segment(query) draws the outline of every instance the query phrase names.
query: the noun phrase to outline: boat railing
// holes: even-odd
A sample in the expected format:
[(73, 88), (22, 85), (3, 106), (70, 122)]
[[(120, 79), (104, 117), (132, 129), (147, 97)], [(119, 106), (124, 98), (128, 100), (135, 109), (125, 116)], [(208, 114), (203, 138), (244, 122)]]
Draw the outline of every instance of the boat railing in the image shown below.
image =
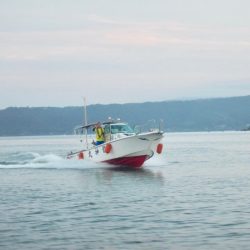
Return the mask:
[(156, 131), (158, 132), (163, 131), (163, 120), (158, 121), (160, 122), (155, 122), (157, 121), (153, 119), (148, 121), (144, 124), (140, 125), (136, 125), (134, 128), (134, 132), (137, 134), (143, 133), (146, 132), (151, 132)]

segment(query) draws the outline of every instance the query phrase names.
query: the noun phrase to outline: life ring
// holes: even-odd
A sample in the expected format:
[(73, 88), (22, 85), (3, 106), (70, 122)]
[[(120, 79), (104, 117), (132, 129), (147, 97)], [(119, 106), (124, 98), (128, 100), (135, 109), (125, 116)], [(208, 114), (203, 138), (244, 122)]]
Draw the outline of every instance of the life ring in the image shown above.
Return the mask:
[(159, 154), (161, 154), (163, 149), (163, 144), (161, 143), (160, 142), (157, 146), (156, 152)]
[(109, 143), (107, 143), (105, 147), (105, 153), (108, 153), (106, 154), (110, 153), (111, 149), (112, 149), (112, 145)]
[(84, 158), (84, 153), (82, 152), (81, 151), (78, 155), (78, 159), (81, 160), (85, 159)]

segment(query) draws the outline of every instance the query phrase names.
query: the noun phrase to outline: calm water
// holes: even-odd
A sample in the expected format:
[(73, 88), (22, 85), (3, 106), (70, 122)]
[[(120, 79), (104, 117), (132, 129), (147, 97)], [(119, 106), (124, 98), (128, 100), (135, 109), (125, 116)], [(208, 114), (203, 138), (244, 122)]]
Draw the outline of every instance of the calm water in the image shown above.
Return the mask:
[(78, 139), (73, 137), (18, 137), (0, 138), (0, 249), (131, 249), (249, 249), (250, 241), (250, 132), (229, 132), (227, 133), (185, 133), (167, 134), (164, 140), (164, 154), (147, 162), (144, 169), (137, 171), (114, 170), (105, 165), (91, 163), (85, 161), (67, 160), (63, 157), (67, 152), (78, 148)]

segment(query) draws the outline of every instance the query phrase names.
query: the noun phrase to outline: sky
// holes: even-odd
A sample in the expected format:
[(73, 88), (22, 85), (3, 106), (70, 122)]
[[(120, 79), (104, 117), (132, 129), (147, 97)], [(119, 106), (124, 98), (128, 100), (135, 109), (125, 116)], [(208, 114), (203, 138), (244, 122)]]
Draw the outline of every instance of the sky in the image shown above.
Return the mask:
[(34, 107), (41, 106), (83, 106), (83, 97), (86, 97), (88, 104), (103, 104), (177, 100), (250, 95), (250, 0), (244, 0), (21, 0), (0, 0), (0, 108), (26, 106)]

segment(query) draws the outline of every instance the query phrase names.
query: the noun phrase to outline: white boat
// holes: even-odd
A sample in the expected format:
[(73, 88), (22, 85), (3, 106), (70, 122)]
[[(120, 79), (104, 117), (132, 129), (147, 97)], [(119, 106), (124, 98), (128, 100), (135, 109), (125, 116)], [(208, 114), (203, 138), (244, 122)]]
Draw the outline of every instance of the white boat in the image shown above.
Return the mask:
[(120, 166), (126, 166), (136, 168), (140, 168), (146, 160), (150, 158), (156, 153), (161, 154), (164, 145), (160, 142), (163, 137), (163, 132), (160, 127), (158, 128), (151, 128), (146, 132), (138, 131), (138, 126), (137, 129), (133, 129), (126, 123), (118, 121), (109, 121), (101, 124), (104, 129), (105, 142), (100, 145), (95, 145), (91, 143), (88, 134), (88, 130), (93, 128), (95, 124), (90, 124), (83, 126), (77, 128), (76, 131), (80, 131), (85, 132), (86, 137), (85, 140), (85, 148), (80, 150), (76, 152), (72, 152), (67, 155), (67, 158), (76, 158), (83, 160), (91, 160), (95, 162), (102, 162)]

